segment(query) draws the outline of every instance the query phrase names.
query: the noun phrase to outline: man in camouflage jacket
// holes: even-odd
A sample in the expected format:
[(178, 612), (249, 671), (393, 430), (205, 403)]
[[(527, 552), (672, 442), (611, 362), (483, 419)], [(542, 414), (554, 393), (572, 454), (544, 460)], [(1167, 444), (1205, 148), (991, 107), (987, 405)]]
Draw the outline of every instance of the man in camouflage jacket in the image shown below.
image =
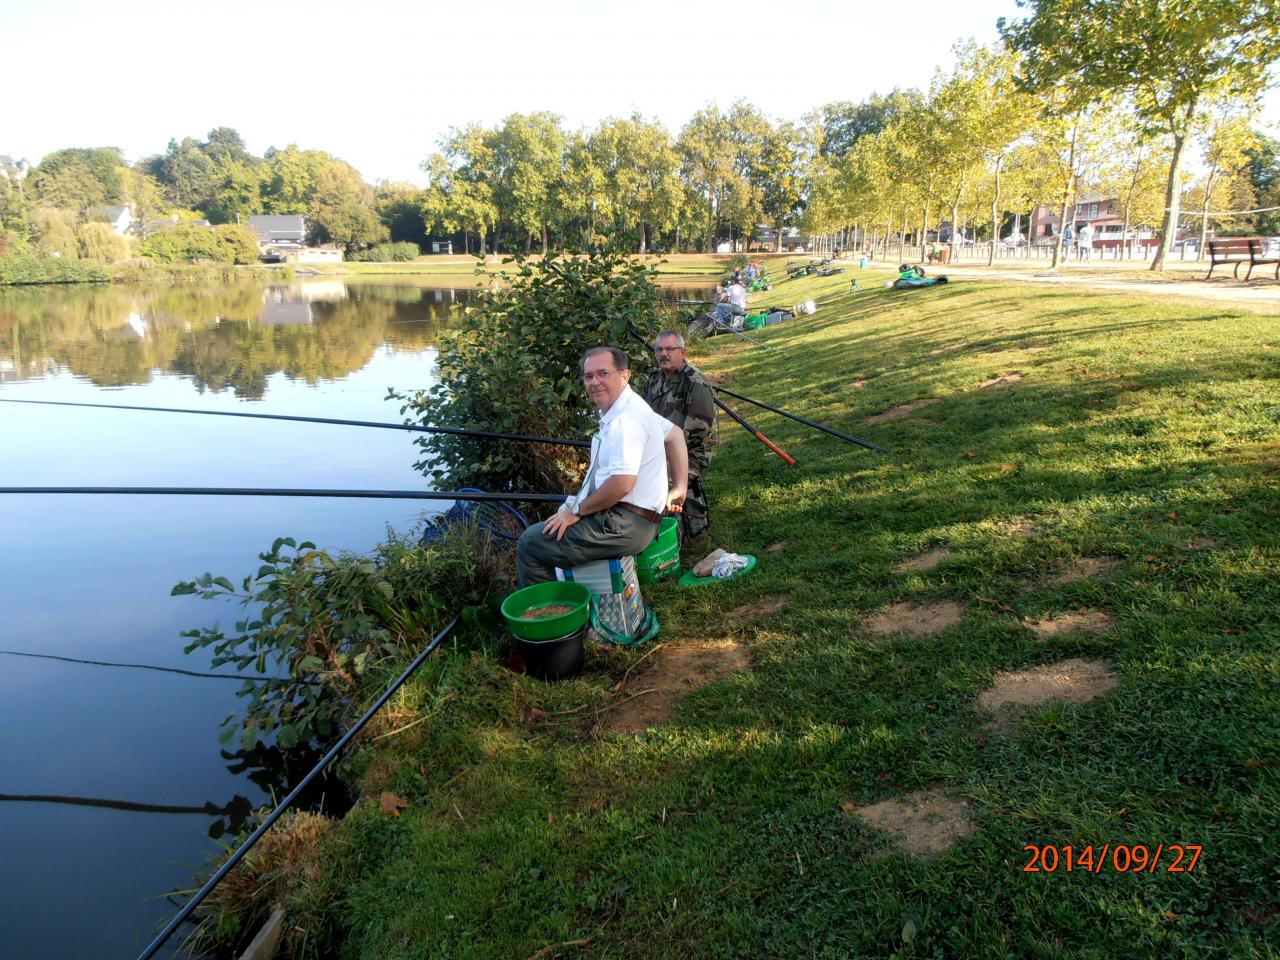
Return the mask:
[(643, 397), (656, 414), (683, 428), (688, 452), (689, 470), (687, 493), (681, 518), (682, 532), (686, 539), (700, 537), (709, 526), (708, 507), (702, 479), (712, 457), (712, 448), (716, 440), (716, 413), (712, 391), (701, 372), (687, 362), (683, 335), (666, 329), (655, 340), (655, 350), (658, 369), (648, 378)]

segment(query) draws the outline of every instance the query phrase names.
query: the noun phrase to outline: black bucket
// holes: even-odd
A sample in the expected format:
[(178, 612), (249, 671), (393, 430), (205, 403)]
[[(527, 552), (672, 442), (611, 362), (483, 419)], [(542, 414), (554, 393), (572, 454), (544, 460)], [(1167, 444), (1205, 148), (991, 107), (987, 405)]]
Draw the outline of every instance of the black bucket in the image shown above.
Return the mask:
[(585, 625), (573, 633), (559, 638), (541, 641), (535, 641), (517, 637), (518, 650), (529, 675), (544, 681), (554, 681), (574, 677), (581, 672), (584, 659), (584, 642), (589, 626)]

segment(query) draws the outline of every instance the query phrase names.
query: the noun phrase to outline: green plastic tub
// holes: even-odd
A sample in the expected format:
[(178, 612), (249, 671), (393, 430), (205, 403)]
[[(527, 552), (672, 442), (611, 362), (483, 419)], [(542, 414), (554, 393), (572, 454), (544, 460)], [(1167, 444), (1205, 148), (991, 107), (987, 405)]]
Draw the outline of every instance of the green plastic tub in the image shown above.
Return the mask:
[(678, 519), (673, 517), (664, 517), (661, 522), (658, 534), (650, 545), (636, 557), (637, 578), (641, 584), (651, 584), (679, 571), (679, 546)]
[(744, 329), (752, 330), (756, 329), (760, 329), (764, 327), (766, 322), (767, 313), (757, 313), (746, 317), (743, 324)]
[[(561, 638), (572, 634), (588, 622), (591, 591), (585, 584), (565, 581), (555, 581), (536, 584), (516, 591), (506, 597), (501, 604), (501, 611), (511, 633), (520, 639), (537, 641)], [(573, 610), (556, 616), (533, 620), (520, 618), (528, 610), (550, 604), (570, 605)]]

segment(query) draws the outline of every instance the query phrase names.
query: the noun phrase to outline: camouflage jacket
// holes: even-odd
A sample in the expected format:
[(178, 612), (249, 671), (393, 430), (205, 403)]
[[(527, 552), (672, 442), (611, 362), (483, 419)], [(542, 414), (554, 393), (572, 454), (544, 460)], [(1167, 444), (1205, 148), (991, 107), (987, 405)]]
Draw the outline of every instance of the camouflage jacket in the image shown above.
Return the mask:
[(701, 476), (711, 462), (712, 448), (716, 442), (716, 411), (711, 390), (702, 372), (686, 361), (682, 368), (669, 377), (656, 369), (650, 376), (643, 394), (645, 400), (656, 413), (683, 428), (688, 450), (690, 475)]

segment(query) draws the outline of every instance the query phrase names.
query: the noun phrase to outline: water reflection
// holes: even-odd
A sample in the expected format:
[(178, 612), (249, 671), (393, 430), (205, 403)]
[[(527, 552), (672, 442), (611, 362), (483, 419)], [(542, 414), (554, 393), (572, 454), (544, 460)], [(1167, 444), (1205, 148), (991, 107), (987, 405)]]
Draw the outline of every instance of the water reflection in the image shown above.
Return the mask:
[(40, 379), (63, 369), (100, 387), (149, 384), (156, 373), (172, 373), (191, 379), (199, 392), (228, 390), (241, 399), (262, 399), (269, 377), (277, 372), (309, 384), (341, 378), (363, 368), (384, 343), (412, 351), (430, 346), (455, 305), (467, 302), (470, 290), (434, 290), (402, 285), (350, 284), (339, 280), (323, 279), (283, 285), (236, 284), (215, 288), (88, 287), (50, 292), (23, 288), (0, 290), (0, 383)]
[[(319, 758), (314, 752), (225, 751), (218, 742), (219, 721), (239, 707), (236, 684), (204, 679), (212, 664), (183, 654), (182, 631), (237, 616), (237, 610), (168, 595), (173, 584), (209, 569), (238, 576), (258, 568), (253, 558), (279, 534), (311, 540), (334, 550), (367, 550), (385, 537), (387, 525), (408, 530), (420, 518), (421, 503), (276, 498), (0, 497), (0, 655), (0, 724), (8, 731), (0, 773), (0, 832), (7, 844), (0, 871), (0, 956), (93, 960), (136, 955), (175, 908), (158, 897), (166, 890), (188, 889), (198, 868), (220, 849), (208, 838), (235, 834), (253, 807), (282, 797)], [(292, 284), (170, 288), (84, 287), (0, 289), (0, 398), (240, 411), (252, 399), (254, 412), (387, 421), (399, 419), (386, 391), (426, 389), (433, 384), (434, 339), (473, 291), (388, 282), (342, 282), (324, 278)], [(411, 436), (393, 431), (259, 420), (0, 404), (0, 485), (284, 486), (388, 489), (422, 485)], [(319, 780), (300, 802), (339, 814), (344, 797), (338, 785)], [(65, 891), (77, 890), (77, 924), (65, 923)]]

